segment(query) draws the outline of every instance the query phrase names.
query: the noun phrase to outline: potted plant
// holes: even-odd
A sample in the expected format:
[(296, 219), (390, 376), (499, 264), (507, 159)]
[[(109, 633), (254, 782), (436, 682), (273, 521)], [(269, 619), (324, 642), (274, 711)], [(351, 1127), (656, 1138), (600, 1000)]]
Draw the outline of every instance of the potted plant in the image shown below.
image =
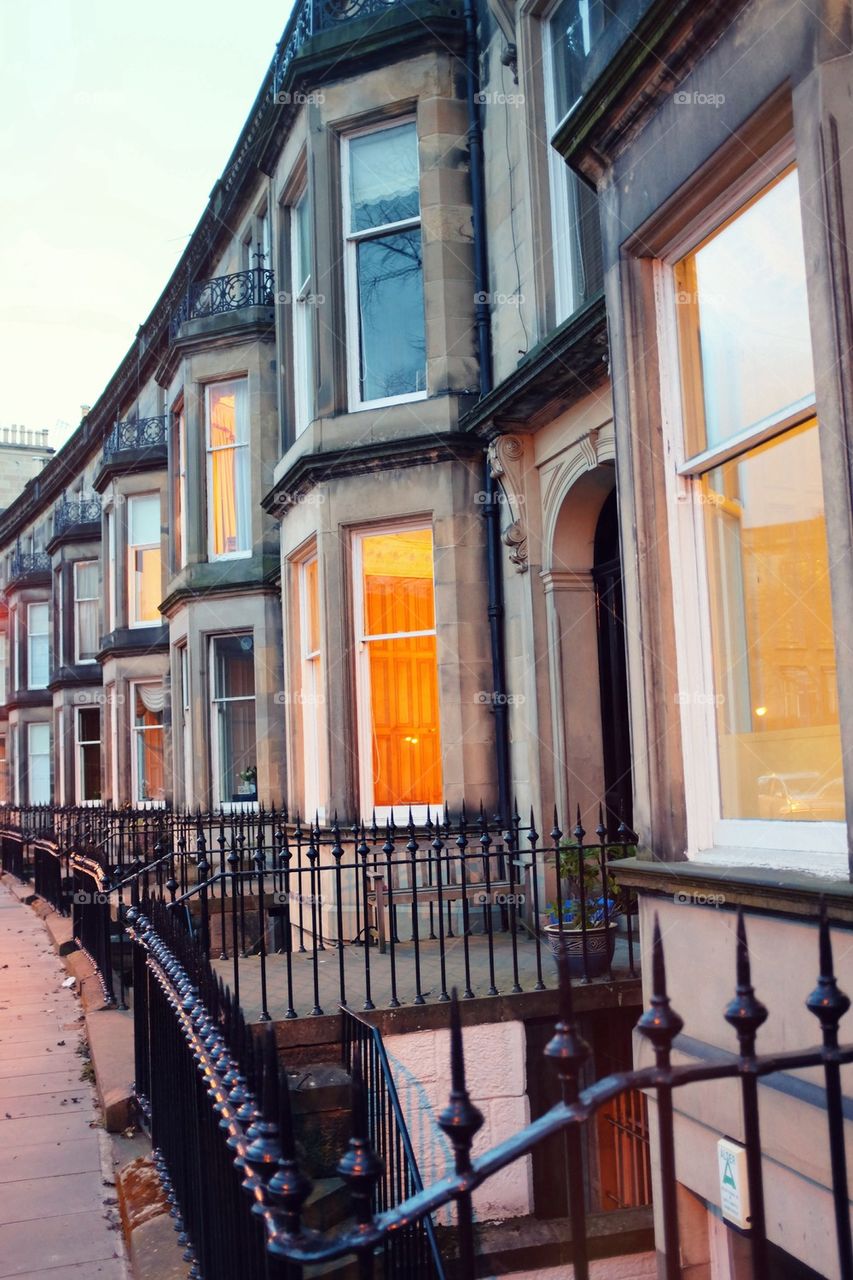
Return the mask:
[(582, 850), (574, 842), (561, 845), (559, 852), (560, 900), (547, 902), (543, 930), (556, 955), (562, 947), (566, 951), (571, 977), (599, 977), (606, 973), (613, 957), (617, 927), (617, 885), (611, 874), (607, 873), (603, 877), (597, 849)]
[(238, 788), (238, 798), (247, 799), (255, 799), (257, 795), (257, 767), (252, 765), (243, 770), (239, 774), (240, 784)]

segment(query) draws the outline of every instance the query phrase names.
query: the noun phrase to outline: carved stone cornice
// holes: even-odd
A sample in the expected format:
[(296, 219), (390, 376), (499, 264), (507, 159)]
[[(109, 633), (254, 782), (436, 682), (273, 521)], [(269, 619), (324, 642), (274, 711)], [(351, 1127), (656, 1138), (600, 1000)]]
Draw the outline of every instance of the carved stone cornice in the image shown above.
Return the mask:
[(510, 550), (509, 559), (520, 573), (528, 571), (528, 538), (527, 525), (524, 515), (525, 498), (524, 489), (524, 460), (525, 446), (523, 440), (513, 435), (502, 435), (492, 440), (488, 446), (488, 459), (491, 475), (499, 481), (508, 503), (514, 520), (502, 535), (503, 542)]

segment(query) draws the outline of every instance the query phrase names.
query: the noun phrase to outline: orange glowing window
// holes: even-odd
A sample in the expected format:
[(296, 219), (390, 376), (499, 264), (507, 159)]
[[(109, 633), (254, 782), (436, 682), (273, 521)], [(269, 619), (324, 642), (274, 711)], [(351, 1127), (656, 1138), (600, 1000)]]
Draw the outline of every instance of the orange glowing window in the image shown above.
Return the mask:
[(206, 390), (208, 470), (208, 552), (211, 559), (248, 554), (251, 549), (251, 511), (248, 406), (247, 378), (209, 385)]
[(130, 497), (128, 501), (128, 576), (129, 626), (149, 625), (159, 621), (159, 603), (162, 596), (160, 542), (160, 500), (157, 494)]
[(432, 532), (428, 529), (410, 529), (367, 536), (360, 539), (362, 606), (361, 718), (369, 733), (370, 777), (363, 779), (373, 807), (440, 805), (442, 796), (437, 657), (435, 626)]

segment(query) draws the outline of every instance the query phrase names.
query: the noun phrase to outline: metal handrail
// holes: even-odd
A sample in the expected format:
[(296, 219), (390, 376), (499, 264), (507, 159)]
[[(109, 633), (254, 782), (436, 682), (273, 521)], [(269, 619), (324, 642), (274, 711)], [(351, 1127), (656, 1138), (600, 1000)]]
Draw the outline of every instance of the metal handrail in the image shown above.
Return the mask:
[(122, 452), (143, 449), (158, 449), (166, 447), (168, 414), (131, 419), (116, 423), (106, 440), (104, 446), (104, 460), (108, 459)]

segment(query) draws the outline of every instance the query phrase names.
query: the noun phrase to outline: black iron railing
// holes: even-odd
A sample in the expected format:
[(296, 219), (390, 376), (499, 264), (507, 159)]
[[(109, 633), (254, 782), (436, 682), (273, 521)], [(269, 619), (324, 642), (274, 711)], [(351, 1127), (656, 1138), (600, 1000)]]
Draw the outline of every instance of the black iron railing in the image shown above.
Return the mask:
[(20, 547), (16, 547), (13, 551), (10, 558), (10, 580), (36, 574), (51, 573), (51, 556), (45, 551), (22, 551)]
[(277, 49), (273, 65), (273, 95), (277, 100), (290, 101), (281, 97), (281, 88), (291, 64), (303, 45), (314, 35), (341, 27), (357, 19), (375, 17), (394, 8), (396, 0), (302, 0), (296, 5)]
[(57, 505), (54, 512), (54, 535), (57, 536), (80, 525), (89, 524), (100, 522), (101, 516), (101, 501), (99, 496), (95, 495), (86, 498), (79, 497), (71, 499), (64, 496)]
[(668, 999), (661, 933), (655, 921), (650, 1006), (636, 1026), (654, 1049), (655, 1065), (611, 1075), (583, 1089), (580, 1083), (590, 1055), (574, 1013), (567, 957), (558, 953), (560, 1017), (544, 1057), (559, 1076), (562, 1100), (543, 1116), (475, 1159), (471, 1149), (484, 1119), (469, 1097), (459, 1007), (455, 992), (450, 1005), (450, 1099), (435, 1120), (453, 1149), (453, 1168), (435, 1183), (383, 1208), (387, 1171), (373, 1144), (376, 1080), (365, 1076), (363, 1055), (357, 1044), (351, 1054), (353, 1088), (352, 1137), (337, 1169), (350, 1188), (354, 1226), (323, 1234), (302, 1225), (302, 1209), (312, 1189), (297, 1162), (286, 1075), (279, 1065), (274, 1029), (268, 1029), (263, 1046), (249, 1034), (233, 995), (217, 984), (197, 942), (182, 934), (163, 903), (128, 912), (133, 944), (144, 952), (147, 972), (146, 1020), (137, 1020), (138, 1054), (150, 1056), (142, 1074), (151, 1087), (150, 1111), (163, 1172), (167, 1174), (205, 1280), (229, 1280), (236, 1273), (230, 1249), (240, 1248), (241, 1275), (298, 1278), (304, 1269), (356, 1255), (362, 1277), (405, 1273), (382, 1265), (395, 1240), (445, 1206), (455, 1206), (457, 1248), (454, 1275), (477, 1275), (472, 1192), (556, 1135), (563, 1140), (563, 1163), (553, 1172), (566, 1180), (570, 1210), (574, 1276), (587, 1280), (590, 1256), (582, 1159), (583, 1132), (612, 1101), (640, 1089), (656, 1097), (657, 1144), (660, 1155), (660, 1255), (666, 1280), (681, 1277), (674, 1136), (673, 1092), (682, 1087), (727, 1079), (739, 1081), (750, 1201), (753, 1276), (770, 1280), (757, 1081), (775, 1073), (818, 1067), (823, 1072), (839, 1275), (853, 1276), (840, 1066), (853, 1061), (853, 1045), (839, 1045), (839, 1024), (851, 1005), (834, 978), (830, 932), (825, 914), (820, 922), (819, 981), (805, 1005), (819, 1022), (823, 1042), (818, 1047), (757, 1056), (757, 1032), (768, 1016), (752, 987), (744, 916), (738, 915), (735, 995), (723, 1014), (737, 1036), (738, 1054), (694, 1064), (672, 1065), (672, 1047), (684, 1025)]
[(104, 459), (107, 460), (127, 451), (150, 450), (161, 450), (166, 448), (168, 415), (163, 415), (132, 419), (116, 423), (104, 443)]
[(262, 267), (256, 267), (227, 275), (191, 284), (179, 308), (173, 313), (171, 321), (171, 333), (173, 340), (177, 337), (182, 325), (188, 321), (257, 306), (272, 306), (274, 302), (274, 272)]
[(613, 867), (634, 849), (634, 834), (622, 826), (617, 842), (608, 842), (601, 822), (591, 843), (579, 821), (567, 836), (556, 821), (546, 840), (516, 815), (506, 826), (480, 815), (407, 824), (307, 826), (282, 808), (202, 816), (161, 810), (113, 810), (103, 807), (13, 809), (0, 809), (0, 831), (49, 831), (57, 849), (98, 877), (99, 891), (112, 893), (113, 908), (136, 887), (141, 894), (161, 898), (183, 919), (252, 1017), (322, 1015), (347, 1004), (365, 1009), (447, 1001), (454, 984), (465, 999), (545, 990), (551, 980), (547, 959), (558, 942), (566, 946), (574, 975), (583, 981), (636, 977), (635, 897), (618, 886)]
[[(374, 1186), (373, 1213), (386, 1212), (406, 1199), (423, 1191), (423, 1184), (380, 1029), (347, 1009), (341, 1008), (342, 1026), (343, 1065), (352, 1077), (358, 1057), (365, 1084), (366, 1114), (362, 1119), (372, 1147), (381, 1162), (381, 1172)], [(408, 1276), (415, 1280), (444, 1280), (445, 1270), (431, 1216), (427, 1215), (404, 1226), (384, 1241), (384, 1274), (391, 1276)]]

